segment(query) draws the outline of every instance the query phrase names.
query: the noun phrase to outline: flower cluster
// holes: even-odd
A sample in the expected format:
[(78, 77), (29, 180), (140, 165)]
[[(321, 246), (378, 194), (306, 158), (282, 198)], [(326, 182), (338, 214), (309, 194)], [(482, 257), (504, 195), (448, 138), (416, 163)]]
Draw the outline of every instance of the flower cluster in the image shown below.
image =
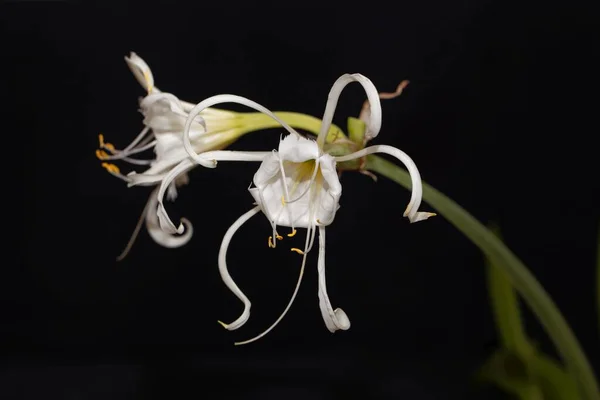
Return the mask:
[[(409, 172), (412, 182), (411, 197), (403, 215), (412, 223), (424, 220), (436, 214), (419, 211), (422, 197), (422, 185), (419, 172), (413, 160), (401, 150), (387, 145), (366, 146), (368, 142), (376, 138), (381, 128), (382, 116), (380, 98), (391, 98), (399, 95), (408, 82), (404, 80), (394, 93), (378, 93), (372, 82), (362, 74), (345, 74), (335, 81), (330, 91), (318, 133), (315, 138), (303, 136), (282, 118), (256, 102), (237, 95), (219, 95), (208, 98), (194, 106), (178, 100), (175, 96), (157, 90), (148, 66), (133, 53), (126, 60), (137, 78), (149, 93), (140, 103), (146, 126), (140, 137), (152, 132), (150, 140), (137, 139), (120, 152), (101, 140), (101, 149), (111, 154), (101, 153), (103, 160), (121, 160), (132, 163), (140, 161), (129, 156), (155, 147), (156, 159), (149, 162), (150, 168), (144, 172), (121, 175), (117, 169), (107, 164), (109, 172), (127, 181), (129, 186), (157, 185), (145, 209), (148, 230), (159, 243), (179, 245), (189, 240), (190, 222), (184, 219), (177, 225), (170, 218), (164, 206), (164, 198), (175, 199), (177, 186), (187, 182), (187, 171), (199, 165), (214, 169), (220, 161), (252, 162), (259, 163), (248, 191), (255, 205), (239, 217), (224, 234), (218, 257), (218, 268), (224, 283), (243, 304), (243, 313), (231, 323), (218, 322), (228, 330), (235, 330), (244, 325), (250, 316), (251, 302), (236, 284), (228, 271), (226, 259), (228, 248), (237, 230), (253, 216), (261, 214), (269, 221), (271, 228), (266, 241), (269, 247), (275, 248), (284, 235), (294, 237), (300, 228), (305, 230), (304, 248), (290, 248), (302, 257), (298, 281), (289, 302), (277, 320), (267, 329), (253, 338), (236, 344), (250, 343), (264, 336), (282, 320), (293, 303), (301, 283), (307, 258), (318, 235), (318, 291), (319, 305), (325, 325), (330, 332), (350, 329), (350, 320), (342, 308), (333, 308), (327, 292), (325, 273), (326, 228), (334, 222), (342, 193), (342, 185), (339, 178), (342, 163), (358, 161), (357, 170), (364, 171), (364, 161), (369, 154), (385, 153), (399, 160)], [(277, 148), (259, 152), (221, 150), (236, 138), (231, 133), (231, 124), (236, 118), (235, 113), (212, 108), (221, 103), (237, 103), (251, 108), (271, 118), (288, 132), (280, 139)], [(367, 99), (356, 124), (363, 124), (362, 129), (350, 130), (350, 137), (336, 135), (332, 138), (332, 121), (341, 92), (351, 82), (358, 82), (365, 89)]]

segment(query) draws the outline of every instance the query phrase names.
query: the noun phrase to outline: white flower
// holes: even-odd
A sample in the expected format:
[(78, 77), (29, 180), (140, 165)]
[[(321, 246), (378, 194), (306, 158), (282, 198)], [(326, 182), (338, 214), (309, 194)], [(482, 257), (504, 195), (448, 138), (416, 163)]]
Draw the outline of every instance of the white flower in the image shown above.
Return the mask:
[[(128, 183), (128, 186), (155, 186), (178, 164), (189, 157), (183, 145), (183, 129), (193, 104), (180, 100), (172, 94), (163, 92), (154, 86), (154, 77), (147, 63), (134, 53), (124, 59), (134, 75), (148, 94), (139, 100), (140, 111), (143, 116), (144, 129), (131, 143), (121, 150), (115, 148), (113, 144), (105, 142), (103, 134), (99, 134), (99, 148), (95, 153), (102, 162), (102, 166), (112, 175)], [(219, 109), (207, 108), (190, 119), (189, 137), (193, 150), (200, 153), (210, 150), (222, 149), (244, 134), (257, 128), (244, 114)], [(165, 247), (178, 247), (187, 243), (192, 237), (192, 227), (189, 221), (185, 219), (186, 233), (182, 235), (167, 235), (162, 229), (159, 234), (154, 228), (158, 225), (156, 211), (157, 205), (152, 197), (157, 198), (154, 190), (125, 249), (117, 259), (121, 260), (127, 255), (139, 232), (143, 220), (145, 220), (150, 236), (159, 244)], [(168, 189), (168, 199), (172, 201), (177, 197), (177, 187), (188, 183), (187, 174), (179, 174)], [(121, 162), (136, 166), (144, 166), (145, 170), (138, 173), (134, 171), (124, 175), (114, 162)], [(142, 158), (138, 156), (151, 151), (155, 154), (150, 158)], [(204, 162), (204, 167), (214, 167), (213, 162)]]
[[(349, 83), (355, 81), (362, 83), (370, 103), (370, 109), (365, 137), (369, 140), (376, 137), (381, 127), (381, 107), (378, 93), (371, 81), (360, 74), (345, 74), (336, 81), (331, 89), (322, 122), (321, 129), (316, 141), (302, 137), (287, 125), (282, 124), (290, 134), (281, 140), (277, 151), (267, 152), (210, 152), (199, 155), (191, 148), (189, 134), (194, 117), (206, 108), (221, 102), (237, 102), (254, 108), (276, 119), (269, 110), (245, 98), (228, 95), (215, 96), (205, 100), (191, 110), (184, 131), (184, 145), (193, 161), (204, 164), (211, 160), (262, 161), (249, 190), (257, 205), (233, 223), (224, 236), (218, 258), (219, 269), (224, 283), (244, 304), (244, 309), (240, 317), (230, 324), (221, 323), (227, 330), (236, 330), (249, 319), (251, 303), (235, 283), (228, 271), (226, 261), (227, 249), (236, 231), (253, 216), (262, 211), (272, 225), (272, 233), (268, 240), (268, 246), (275, 247), (278, 240), (284, 240), (277, 227), (287, 227), (292, 231), (286, 236), (294, 236), (297, 228), (307, 228), (304, 249), (292, 248), (291, 250), (303, 255), (299, 278), (289, 303), (280, 316), (267, 330), (253, 338), (236, 344), (245, 344), (257, 340), (274, 328), (285, 315), (294, 301), (302, 279), (307, 254), (311, 249), (318, 229), (319, 233), (318, 282), (319, 305), (326, 327), (332, 332), (349, 329), (350, 322), (345, 312), (341, 308), (333, 309), (327, 294), (325, 275), (325, 228), (334, 221), (342, 190), (336, 171), (336, 162), (348, 161), (376, 153), (385, 153), (395, 157), (406, 165), (412, 180), (412, 195), (404, 214), (411, 222), (421, 221), (436, 214), (418, 211), (422, 195), (422, 186), (418, 169), (408, 155), (396, 148), (384, 145), (371, 146), (345, 156), (335, 157), (323, 151), (325, 141), (341, 91)], [(183, 231), (181, 225), (176, 229), (162, 206), (162, 198), (168, 185), (181, 173), (192, 165), (192, 160), (185, 160), (164, 179), (158, 194), (160, 225), (168, 232)]]

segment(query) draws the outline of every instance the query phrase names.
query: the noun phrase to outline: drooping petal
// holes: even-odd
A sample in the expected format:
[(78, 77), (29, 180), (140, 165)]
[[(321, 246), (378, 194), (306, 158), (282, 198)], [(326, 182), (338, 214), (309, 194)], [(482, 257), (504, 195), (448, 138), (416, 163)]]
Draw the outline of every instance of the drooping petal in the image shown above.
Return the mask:
[(190, 221), (185, 218), (181, 218), (181, 222), (184, 226), (183, 235), (178, 235), (170, 234), (161, 229), (160, 223), (157, 212), (158, 210), (158, 196), (159, 188), (156, 188), (151, 194), (145, 220), (147, 229), (149, 234), (155, 242), (164, 247), (171, 248), (181, 247), (189, 242), (193, 235), (193, 227)]
[(335, 157), (336, 162), (342, 162), (351, 160), (375, 153), (383, 153), (391, 155), (395, 157), (405, 165), (411, 177), (412, 184), (411, 197), (409, 204), (404, 212), (403, 216), (408, 217), (411, 223), (421, 221), (436, 215), (435, 213), (423, 212), (419, 212), (418, 209), (422, 200), (422, 184), (420, 174), (413, 160), (404, 152), (394, 147), (386, 145), (374, 145), (345, 156)]
[(164, 247), (173, 248), (180, 247), (188, 243), (193, 234), (193, 227), (189, 220), (182, 218), (182, 221), (185, 226), (185, 231), (183, 235), (171, 235), (166, 233), (160, 228), (157, 213), (158, 198), (157, 200), (158, 188), (152, 191), (133, 232), (125, 248), (117, 258), (117, 261), (122, 261), (128, 255), (139, 234), (142, 224), (145, 221), (148, 232), (151, 237), (155, 242)]
[(338, 78), (331, 88), (323, 117), (320, 131), (317, 140), (318, 145), (322, 150), (334, 115), (341, 92), (350, 82), (359, 82), (363, 87), (367, 95), (370, 106), (370, 112), (369, 121), (367, 125), (367, 130), (364, 137), (369, 140), (377, 136), (381, 127), (382, 119), (382, 114), (379, 96), (377, 90), (371, 81), (361, 74), (345, 74)]
[(351, 326), (350, 321), (346, 313), (340, 308), (333, 309), (327, 293), (326, 285), (325, 266), (325, 246), (326, 242), (325, 237), (325, 226), (319, 226), (319, 244), (318, 267), (318, 291), (319, 305), (322, 315), (324, 321), (328, 330), (333, 333), (338, 330), (347, 330)]
[[(305, 248), (303, 253), (302, 251), (303, 256), (302, 263), (300, 268), (299, 275), (295, 288), (291, 297), (285, 309), (284, 310), (272, 325), (260, 334), (250, 339), (243, 341), (233, 343), (236, 345), (243, 345), (248, 344), (257, 340), (263, 337), (267, 334), (278, 325), (278, 324), (285, 316), (291, 307), (296, 297), (300, 287), (303, 278), (308, 250), (309, 245), (311, 237), (311, 229), (308, 229), (305, 244)], [(314, 227), (311, 228), (314, 230)]]
[(248, 299), (239, 288), (233, 280), (227, 269), (226, 257), (229, 245), (234, 235), (241, 226), (260, 211), (260, 207), (256, 206), (238, 218), (229, 228), (225, 234), (222, 241), (218, 257), (218, 261), (219, 271), (223, 281), (228, 288), (244, 303), (244, 309), (241, 315), (233, 322), (229, 324), (226, 324), (220, 321), (219, 322), (222, 326), (229, 330), (233, 330), (237, 329), (247, 322), (250, 315), (251, 302)]
[(134, 52), (130, 52), (129, 57), (125, 56), (125, 60), (127, 64), (138, 81), (142, 86), (142, 87), (148, 91), (148, 93), (152, 92), (154, 88), (154, 79), (150, 68), (146, 62)]
[(161, 229), (167, 233), (173, 234), (177, 233), (182, 234), (184, 231), (184, 225), (180, 223), (178, 227), (175, 226), (169, 217), (164, 207), (163, 200), (166, 190), (172, 182), (182, 174), (187, 172), (195, 166), (194, 162), (188, 159), (185, 159), (168, 173), (161, 182), (156, 198), (158, 202), (157, 213)]

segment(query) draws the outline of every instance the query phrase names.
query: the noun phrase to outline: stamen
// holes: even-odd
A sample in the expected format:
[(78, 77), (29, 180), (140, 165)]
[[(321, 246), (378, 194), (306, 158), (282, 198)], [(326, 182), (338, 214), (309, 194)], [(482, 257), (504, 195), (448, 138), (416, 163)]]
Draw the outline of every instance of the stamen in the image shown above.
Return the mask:
[(116, 174), (120, 175), (120, 171), (118, 167), (116, 165), (109, 163), (102, 163), (101, 166), (106, 169), (109, 173)]
[(271, 248), (275, 248), (275, 246), (272, 240), (272, 236), (269, 236), (268, 239), (268, 247)]
[(103, 150), (97, 149), (95, 153), (97, 158), (100, 160), (105, 160), (110, 156)]
[(296, 235), (297, 231), (296, 229), (293, 229), (291, 233), (286, 235), (289, 237), (294, 237)]
[(310, 180), (308, 184), (302, 193), (294, 199), (292, 200), (288, 200), (287, 203), (293, 203), (301, 199), (312, 187), (315, 181), (320, 168), (320, 159), (318, 158), (316, 159), (315, 160), (315, 164)]
[(277, 234), (276, 237), (277, 240), (282, 240), (283, 238), (281, 235)]
[(284, 207), (286, 204), (286, 202), (283, 194), (281, 197), (281, 202)]
[(302, 249), (295, 248), (291, 248), (290, 250), (297, 253), (301, 255), (304, 255), (304, 251), (300, 250)]
[(103, 148), (105, 143), (104, 142), (104, 137), (102, 133), (100, 133), (98, 134), (99, 146), (101, 148)]
[(113, 144), (111, 143), (104, 143), (103, 149), (104, 148), (108, 150), (113, 153), (116, 151), (116, 150)]

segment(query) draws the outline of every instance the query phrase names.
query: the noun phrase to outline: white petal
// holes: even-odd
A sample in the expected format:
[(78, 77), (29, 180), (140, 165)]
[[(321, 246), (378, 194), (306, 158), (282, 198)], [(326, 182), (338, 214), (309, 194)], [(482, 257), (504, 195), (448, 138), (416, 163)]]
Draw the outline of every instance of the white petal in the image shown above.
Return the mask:
[[(285, 316), (291, 307), (296, 297), (300, 287), (302, 280), (305, 268), (306, 260), (308, 252), (309, 243), (311, 235), (311, 229), (308, 229), (305, 244), (305, 248), (303, 253), (303, 257), (298, 279), (295, 288), (291, 297), (285, 309), (284, 310), (272, 325), (260, 334), (250, 339), (240, 342), (236, 342), (235, 345), (242, 345), (250, 343), (255, 341), (263, 337), (267, 334), (278, 325), (278, 324)], [(312, 229), (314, 230), (314, 226)]]
[(319, 148), (316, 141), (295, 135), (287, 135), (279, 142), (279, 157), (284, 160), (298, 163), (310, 160), (316, 160), (319, 156)]
[(187, 172), (194, 167), (194, 163), (190, 160), (186, 159), (170, 171), (161, 182), (157, 195), (158, 206), (157, 211), (157, 215), (159, 220), (159, 224), (162, 230), (171, 234), (177, 233), (182, 234), (184, 231), (184, 226), (180, 223), (178, 227), (175, 226), (169, 217), (164, 207), (163, 200), (166, 191), (169, 185), (180, 175)]
[(150, 68), (144, 60), (135, 53), (131, 51), (129, 57), (125, 56), (125, 61), (138, 81), (142, 86), (145, 89), (149, 92), (152, 92), (154, 85), (154, 79)]
[(223, 238), (218, 257), (218, 261), (219, 271), (223, 281), (228, 288), (244, 303), (244, 310), (240, 316), (234, 322), (227, 324), (219, 321), (226, 329), (231, 330), (237, 329), (247, 322), (250, 315), (250, 311), (251, 303), (235, 283), (229, 273), (227, 268), (226, 257), (229, 245), (234, 235), (241, 226), (260, 211), (258, 205), (238, 218), (228, 229)]
[[(319, 158), (319, 167), (324, 179), (323, 186), (316, 185), (313, 181), (306, 180), (299, 182), (294, 181), (294, 169), (299, 167), (294, 162), (284, 165), (285, 177), (281, 174), (278, 156), (274, 154), (263, 161), (253, 180), (255, 187), (248, 190), (270, 221), (274, 221), (276, 225), (307, 228), (316, 224), (328, 225), (332, 222), (339, 207), (339, 201), (342, 192), (333, 157), (326, 154)], [(297, 189), (289, 195), (295, 201), (291, 202), (283, 202), (284, 198), (290, 200), (285, 186)]]
[(220, 103), (238, 103), (252, 108), (269, 116), (278, 122), (290, 133), (296, 135), (300, 135), (286, 123), (270, 111), (261, 105), (249, 99), (240, 96), (223, 94), (210, 97), (197, 104), (190, 112), (185, 124), (183, 138), (184, 147), (190, 156), (199, 163), (202, 164), (203, 160), (201, 155), (197, 154), (192, 145), (190, 135), (191, 128), (194, 118), (207, 108)]
[(185, 227), (184, 231), (182, 235), (175, 235), (167, 233), (160, 227), (159, 219), (157, 214), (158, 206), (158, 187), (151, 194), (145, 220), (147, 229), (149, 234), (155, 242), (164, 247), (171, 248), (181, 247), (189, 242), (193, 235), (193, 227), (190, 221), (183, 217), (181, 221)]
[(319, 304), (323, 318), (328, 330), (333, 333), (338, 330), (345, 330), (349, 329), (351, 325), (348, 317), (344, 311), (340, 308), (334, 310), (331, 304), (327, 293), (325, 271), (325, 227), (321, 226), (319, 228), (319, 245), (318, 268), (318, 273), (319, 277), (318, 284), (318, 292)]
[(377, 136), (381, 127), (382, 119), (382, 114), (379, 96), (377, 90), (371, 81), (361, 74), (345, 74), (336, 80), (331, 89), (328, 98), (325, 111), (322, 120), (322, 125), (317, 140), (320, 148), (322, 149), (330, 127), (341, 92), (350, 82), (359, 82), (363, 87), (367, 95), (370, 106), (370, 114), (365, 137), (369, 140)]
[(424, 220), (437, 214), (426, 212), (417, 212), (422, 200), (422, 184), (420, 174), (413, 160), (404, 152), (394, 147), (385, 145), (374, 145), (345, 156), (335, 157), (336, 162), (342, 162), (351, 160), (362, 157), (369, 154), (378, 153), (383, 153), (391, 155), (400, 160), (406, 167), (410, 175), (412, 183), (411, 198), (403, 216), (408, 217), (412, 223)]

